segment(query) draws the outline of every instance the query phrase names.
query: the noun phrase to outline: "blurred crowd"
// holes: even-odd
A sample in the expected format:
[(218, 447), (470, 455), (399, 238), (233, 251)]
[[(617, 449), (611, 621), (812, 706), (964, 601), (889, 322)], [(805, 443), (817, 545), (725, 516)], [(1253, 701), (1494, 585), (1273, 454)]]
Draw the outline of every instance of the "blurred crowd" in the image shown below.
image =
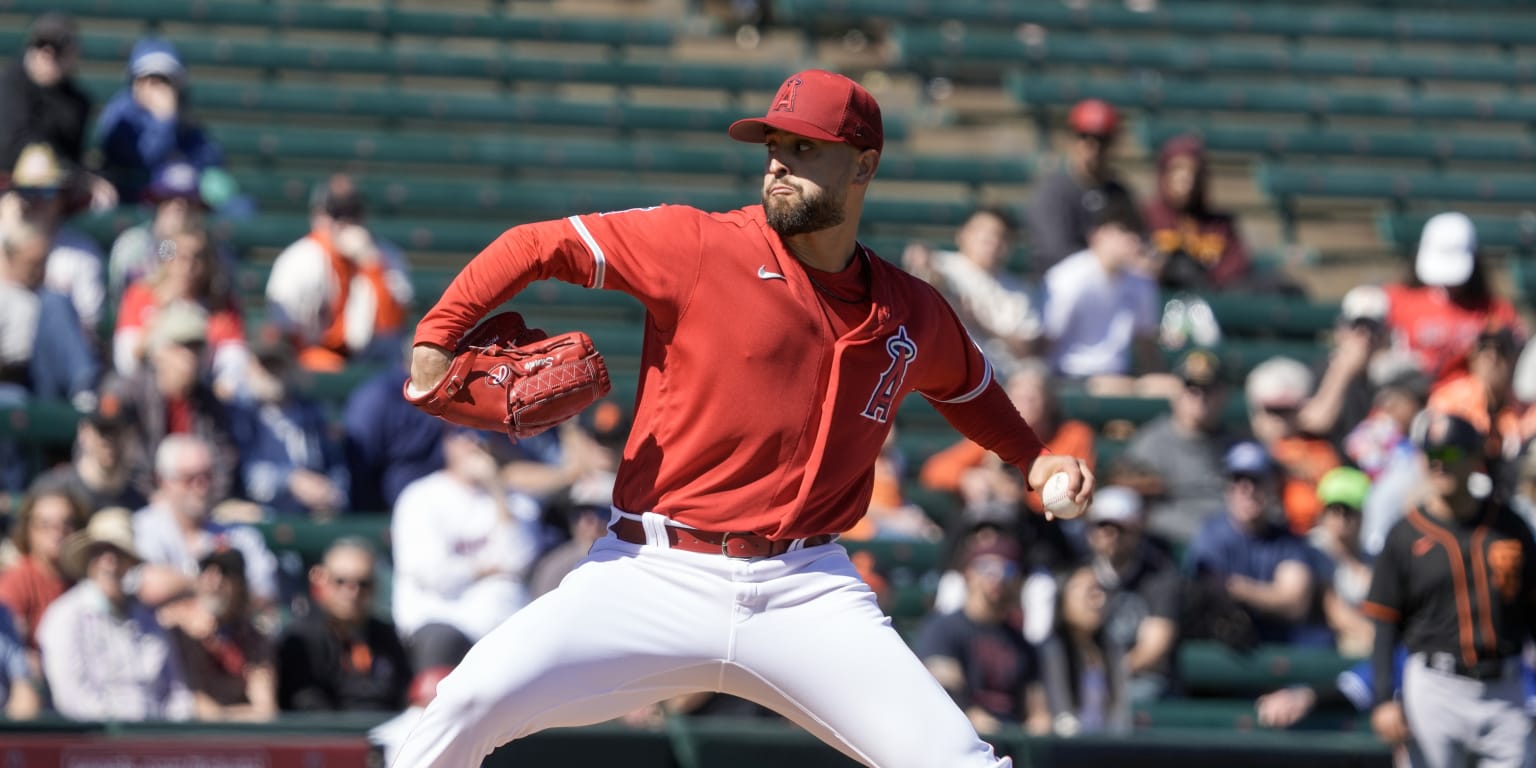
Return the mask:
[[(18, 497), (0, 557), (0, 695), (9, 718), (265, 720), (284, 710), (395, 710), (430, 699), (432, 685), (480, 636), (558, 582), (605, 532), (614, 470), (628, 434), (626, 407), (606, 400), (557, 430), (525, 441), (446, 427), (399, 397), (411, 310), (420, 309), (401, 250), (370, 231), (366, 199), (344, 174), (325, 179), (310, 194), (310, 227), (277, 256), (257, 306), (244, 306), (235, 278), (240, 260), (210, 222), (249, 209), (185, 98), (188, 73), (169, 41), (148, 37), (132, 49), (121, 91), (97, 113), (74, 82), (80, 32), (66, 16), (40, 17), (0, 84), (0, 405), (67, 400), (80, 415), (71, 453), (58, 457), (0, 438), (0, 486)], [(1004, 208), (978, 208), (946, 244), (913, 243), (896, 258), (948, 297), (1006, 382), (1008, 393), (1051, 450), (1095, 461), (1101, 489), (1085, 518), (1047, 523), (1019, 474), (967, 440), (925, 457), (908, 457), (893, 435), (878, 463), (870, 515), (844, 539), (927, 542), (945, 553), (930, 612), (909, 634), (915, 648), (984, 733), (1005, 725), (1061, 734), (1129, 729), (1134, 705), (1180, 694), (1179, 643), (1207, 639), (1242, 651), (1277, 643), (1365, 656), (1374, 628), (1361, 609), (1386, 532), (1422, 495), (1436, 445), (1417, 428), (1430, 410), (1462, 419), (1479, 434), (1481, 462), (1461, 480), (1536, 520), (1536, 360), (1516, 308), (1493, 294), (1471, 220), (1453, 211), (1431, 218), (1401, 281), (1349, 290), (1320, 364), (1277, 356), (1239, 372), (1223, 359), (1221, 330), (1204, 296), (1300, 292), (1283, 274), (1253, 259), (1236, 220), (1211, 199), (1207, 158), (1197, 138), (1173, 138), (1156, 155), (1156, 188), (1138, 196), (1115, 170), (1122, 118), (1111, 104), (1089, 99), (1069, 111), (1060, 170), (1038, 182), (1022, 224)], [(254, 523), (297, 517), (321, 520), (368, 512), (390, 514), (388, 541), (339, 538), (308, 568), (272, 551)], [(1063, 393), (1167, 402), (1154, 419), (1094, 427), (1064, 412)], [(146, 222), (119, 233), (106, 249), (69, 223), (80, 212), (139, 206)], [(334, 405), (307, 396), (305, 377), (361, 365), (384, 369)], [(706, 694), (633, 713), (642, 724), (669, 713), (761, 713), (755, 706)], [(897, 599), (878, 559), (857, 558), (883, 599)], [(1293, 721), (1298, 702), (1269, 700), (1272, 723)]]

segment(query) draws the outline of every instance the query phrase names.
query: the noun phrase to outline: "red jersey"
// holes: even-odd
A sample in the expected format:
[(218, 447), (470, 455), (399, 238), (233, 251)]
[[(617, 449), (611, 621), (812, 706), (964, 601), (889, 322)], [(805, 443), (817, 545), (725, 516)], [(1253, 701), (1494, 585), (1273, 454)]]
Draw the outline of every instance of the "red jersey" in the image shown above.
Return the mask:
[(478, 320), (535, 280), (552, 278), (593, 288), (623, 291), (637, 298), (647, 310), (639, 386), (633, 423), (616, 480), (614, 505), (628, 512), (656, 511), (694, 529), (752, 532), (779, 539), (846, 531), (868, 510), (875, 462), (901, 400), (912, 391), (923, 395), (969, 437), (1025, 471), (1041, 452), (1041, 444), (995, 381), (989, 364), (946, 302), (926, 283), (873, 256), (868, 258), (869, 309), (862, 323), (839, 335), (816, 285), (766, 222), (760, 205), (725, 213), (708, 213), (684, 206), (660, 206), (525, 225), (507, 231), (466, 266), (420, 323), (415, 340), (451, 349)]
[(1436, 382), (1443, 382), (1464, 368), (1465, 357), (1471, 350), (1479, 335), (1485, 331), (1509, 328), (1523, 335), (1520, 319), (1512, 303), (1497, 297), (1482, 305), (1464, 306), (1453, 301), (1445, 289), (1432, 286), (1413, 288), (1401, 285), (1386, 286), (1390, 302), (1387, 323), (1418, 359), (1422, 370)]

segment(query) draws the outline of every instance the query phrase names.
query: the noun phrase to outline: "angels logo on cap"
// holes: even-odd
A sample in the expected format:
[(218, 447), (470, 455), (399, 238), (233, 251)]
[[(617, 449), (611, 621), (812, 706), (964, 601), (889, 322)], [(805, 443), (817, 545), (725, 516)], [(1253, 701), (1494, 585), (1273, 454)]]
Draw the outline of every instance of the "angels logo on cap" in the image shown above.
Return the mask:
[(856, 148), (881, 150), (883, 146), (883, 126), (879, 107), (873, 96), (863, 87), (845, 76), (819, 69), (812, 69), (793, 74), (783, 82), (764, 117), (738, 120), (727, 131), (732, 138), (747, 143), (763, 143), (770, 128), (822, 141), (846, 143)]

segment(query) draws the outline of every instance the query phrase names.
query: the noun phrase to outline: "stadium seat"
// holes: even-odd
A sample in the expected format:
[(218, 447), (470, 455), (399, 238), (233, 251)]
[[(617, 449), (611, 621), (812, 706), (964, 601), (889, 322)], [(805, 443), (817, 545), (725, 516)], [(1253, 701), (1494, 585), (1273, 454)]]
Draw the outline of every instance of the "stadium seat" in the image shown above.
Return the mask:
[(1432, 200), (1463, 202), (1528, 202), (1536, 199), (1536, 180), (1528, 174), (1492, 174), (1479, 171), (1461, 173), (1425, 171), (1386, 171), (1321, 165), (1281, 164), (1266, 162), (1259, 165), (1255, 175), (1257, 186), (1273, 199), (1280, 200), (1296, 197), (1324, 197), (1384, 199), (1404, 204), (1411, 202), (1422, 204)]
[(1116, 67), (1133, 70), (1155, 70), (1167, 74), (1214, 77), (1256, 74), (1287, 78), (1299, 76), (1326, 77), (1368, 77), (1419, 80), (1470, 81), (1519, 85), (1536, 81), (1536, 66), (1510, 58), (1465, 55), (1430, 55), (1373, 51), (1363, 53), (1297, 49), (1286, 45), (1259, 45), (1237, 42), (1192, 46), (1174, 36), (1148, 40), (1106, 39), (1100, 36), (1055, 32), (1032, 38), (988, 24), (962, 29), (909, 23), (891, 31), (900, 64), (923, 71), (945, 73), (965, 64), (989, 66), (994, 69), (1018, 65)]
[[(765, 158), (761, 147), (723, 141), (697, 145), (674, 142), (467, 135), (451, 132), (366, 132), (304, 128), (299, 130), (271, 126), (253, 127), (231, 123), (214, 125), (214, 130), (227, 155), (236, 163), (328, 160), (338, 163), (383, 161), (391, 163), (578, 170), (706, 175), (717, 179), (723, 174), (755, 179), (763, 173)], [(945, 181), (972, 184), (1021, 184), (1028, 181), (1033, 167), (1029, 158), (1018, 155), (996, 156), (922, 154), (883, 158), (879, 171), (881, 179), (917, 181)]]
[[(687, 204), (714, 211), (732, 210), (757, 201), (761, 195), (756, 184), (738, 183), (736, 190), (702, 188), (692, 185), (637, 184), (618, 182), (556, 181), (545, 178), (499, 182), (463, 178), (374, 175), (353, 176), (358, 186), (369, 198), (371, 207), (381, 219), (391, 213), (455, 215), (501, 215), (507, 225), (533, 220), (561, 217), (574, 213), (621, 210), (664, 203)], [(895, 199), (880, 197), (878, 192), (865, 202), (864, 219), (867, 223), (958, 225), (975, 206), (960, 198)], [(275, 172), (264, 174), (235, 174), (243, 192), (252, 196), (265, 210), (305, 211), (310, 190), (323, 174)]]
[(998, 26), (1039, 25), (1053, 30), (1158, 32), (1197, 35), (1256, 35), (1510, 45), (1536, 43), (1536, 24), (1513, 24), (1505, 14), (1491, 13), (1351, 8), (1308, 8), (1304, 14), (1281, 2), (1259, 4), (1232, 2), (1164, 3), (1147, 12), (1117, 3), (1077, 5), (1062, 3), (1003, 3), (992, 0), (780, 0), (775, 3), (775, 18), (790, 24), (809, 25), (834, 21), (863, 22), (874, 19), (934, 22), (957, 21)]
[(79, 413), (69, 402), (33, 401), (27, 403), (0, 407), (0, 439), (14, 439), (25, 444), (58, 448), (73, 445)]
[(1233, 124), (1229, 121), (1215, 122), (1174, 121), (1150, 117), (1139, 121), (1137, 132), (1143, 146), (1156, 147), (1174, 136), (1191, 133), (1200, 135), (1209, 150), (1288, 158), (1298, 156), (1407, 158), (1437, 161), (1473, 160), (1499, 162), (1536, 162), (1536, 141), (1526, 136), (1489, 136), (1457, 132), (1359, 130)]
[(1217, 642), (1188, 640), (1179, 645), (1179, 665), (1185, 689), (1189, 694), (1222, 697), (1254, 696), (1289, 685), (1302, 684), (1318, 687), (1330, 686), (1338, 674), (1353, 665), (1358, 660), (1341, 656), (1331, 648), (1305, 648), (1280, 645), (1263, 646), (1250, 652), (1239, 652)]
[(1524, 123), (1536, 121), (1536, 102), (1493, 95), (1449, 95), (1395, 92), (1391, 89), (1371, 90), (1347, 90), (1303, 84), (1231, 84), (1164, 79), (1124, 80), (1086, 79), (1074, 74), (1012, 72), (1005, 75), (1005, 86), (1020, 104), (1032, 107), (1068, 105), (1084, 98), (1100, 98), (1125, 107), (1156, 113), (1171, 111), (1275, 113), (1324, 119), (1337, 115), (1403, 119), (1461, 120)]
[(204, 2), (197, 0), (6, 0), (2, 8), (15, 13), (69, 12), (83, 17), (160, 23), (168, 21), (334, 33), (365, 32), (388, 36), (405, 35), (440, 38), (465, 37), (495, 40), (531, 40), (620, 45), (671, 46), (676, 36), (676, 24), (667, 21), (599, 17), (511, 15), (430, 10), (420, 6), (374, 8), (305, 2), (266, 3), (235, 0)]
[[(1516, 215), (1472, 215), (1477, 232), (1480, 246), (1527, 252), (1536, 246), (1536, 212), (1529, 211)], [(1408, 252), (1416, 248), (1424, 223), (1434, 213), (1385, 211), (1378, 215), (1376, 222), (1383, 239)]]
[[(189, 86), (201, 112), (216, 124), (220, 114), (248, 123), (277, 124), (285, 117), (367, 119), (377, 126), (424, 119), (438, 126), (460, 124), (490, 127), (533, 125), (597, 128), (627, 131), (641, 130), (719, 133), (742, 114), (736, 107), (664, 104), (651, 101), (571, 99), (544, 95), (496, 93), (484, 89), (472, 91), (387, 86), (279, 84), (198, 77)], [(100, 103), (105, 101), (123, 85), (121, 77), (89, 75), (78, 79), (83, 89)], [(898, 140), (906, 136), (903, 121), (895, 115), (884, 124), (886, 139)]]
[[(748, 90), (773, 91), (790, 71), (781, 65), (728, 65), (633, 58), (595, 58), (585, 53), (581, 58), (508, 54), (471, 55), (437, 48), (408, 48), (386, 45), (334, 45), (321, 48), (297, 42), (178, 37), (175, 41), (179, 57), (191, 68), (210, 67), (245, 69), (262, 76), (276, 72), (299, 74), (337, 73), (482, 79), (499, 82), (580, 83), (720, 90), (735, 92)], [(94, 31), (81, 40), (83, 60), (97, 62), (125, 62), (137, 36)], [(25, 40), (24, 29), (0, 31), (0, 51), (18, 51)]]

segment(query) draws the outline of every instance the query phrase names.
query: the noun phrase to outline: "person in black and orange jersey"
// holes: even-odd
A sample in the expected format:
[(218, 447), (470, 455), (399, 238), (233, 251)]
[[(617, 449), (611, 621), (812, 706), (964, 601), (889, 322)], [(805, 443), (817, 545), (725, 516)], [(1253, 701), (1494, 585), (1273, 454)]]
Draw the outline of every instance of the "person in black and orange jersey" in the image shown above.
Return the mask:
[[(1413, 768), (1461, 768), (1468, 753), (1478, 754), (1482, 768), (1519, 768), (1532, 752), (1532, 721), (1522, 708), (1525, 696), (1520, 670), (1520, 652), (1533, 631), (1533, 610), (1536, 606), (1536, 543), (1529, 528), (1508, 505), (1490, 494), (1492, 484), (1483, 473), (1485, 436), (1463, 419), (1427, 411), (1414, 423), (1414, 443), (1422, 454), (1425, 489), (1416, 505), (1391, 530), (1377, 562), (1363, 611), (1377, 621), (1372, 655), (1375, 698), (1371, 725), (1384, 741), (1405, 746)], [(1392, 656), (1399, 642), (1408, 649), (1400, 702), (1392, 694)]]
[(369, 614), (376, 577), (376, 557), (371, 546), (361, 540), (342, 537), (328, 548), (321, 563), (311, 569), (310, 577), (313, 607), (286, 629), (278, 643), (278, 705), (283, 710), (398, 711), (404, 707), (412, 673), (406, 653), (392, 624)]

